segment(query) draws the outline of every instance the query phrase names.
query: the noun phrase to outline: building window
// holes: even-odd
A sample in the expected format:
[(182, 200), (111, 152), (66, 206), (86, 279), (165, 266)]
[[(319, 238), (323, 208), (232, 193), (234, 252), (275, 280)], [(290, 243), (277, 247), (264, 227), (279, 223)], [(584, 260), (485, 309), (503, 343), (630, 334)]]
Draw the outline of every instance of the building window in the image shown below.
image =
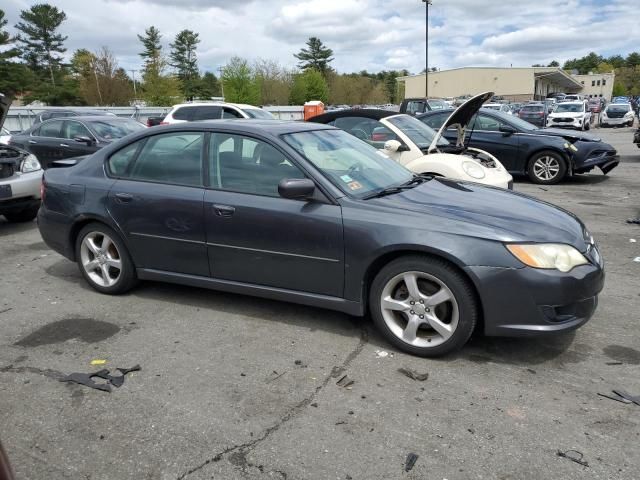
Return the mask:
[(599, 79), (597, 82), (597, 86), (600, 86), (601, 82)]
[(602, 85), (605, 86), (606, 84), (606, 79), (602, 79)]
[(596, 84), (595, 80), (592, 80), (592, 86), (595, 86)]

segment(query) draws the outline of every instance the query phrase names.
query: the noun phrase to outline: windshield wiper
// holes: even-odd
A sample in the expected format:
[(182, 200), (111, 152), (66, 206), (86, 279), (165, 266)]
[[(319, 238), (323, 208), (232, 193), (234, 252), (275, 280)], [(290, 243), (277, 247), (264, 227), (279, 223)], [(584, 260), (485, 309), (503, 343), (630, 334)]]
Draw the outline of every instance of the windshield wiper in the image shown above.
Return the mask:
[(432, 179), (432, 177), (428, 175), (421, 174), (417, 174), (412, 177), (412, 179), (400, 185), (387, 187), (381, 190), (362, 197), (363, 200), (378, 198), (389, 195), (397, 193), (414, 188), (414, 187)]

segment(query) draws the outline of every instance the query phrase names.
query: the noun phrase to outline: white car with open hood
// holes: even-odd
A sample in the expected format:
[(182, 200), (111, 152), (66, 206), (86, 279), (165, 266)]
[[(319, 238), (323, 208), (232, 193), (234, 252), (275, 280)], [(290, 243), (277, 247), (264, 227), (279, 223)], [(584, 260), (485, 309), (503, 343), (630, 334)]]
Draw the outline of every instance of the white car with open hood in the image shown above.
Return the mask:
[[(465, 146), (464, 139), (466, 127), (484, 102), (494, 96), (491, 91), (470, 99), (453, 112), (438, 132), (410, 115), (374, 109), (354, 109), (329, 112), (310, 119), (311, 122), (329, 124), (342, 129), (381, 150), (385, 154), (415, 173), (428, 174), (475, 182), (503, 188), (513, 188), (513, 178), (495, 157), (485, 151)], [(442, 136), (449, 127), (457, 127), (459, 133), (456, 145), (451, 143)]]

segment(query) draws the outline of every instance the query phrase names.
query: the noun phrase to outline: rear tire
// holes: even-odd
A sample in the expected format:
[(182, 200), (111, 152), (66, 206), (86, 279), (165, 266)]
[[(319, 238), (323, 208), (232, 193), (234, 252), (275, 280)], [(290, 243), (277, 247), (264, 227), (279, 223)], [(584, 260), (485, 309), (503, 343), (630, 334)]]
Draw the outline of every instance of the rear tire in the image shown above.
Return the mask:
[(82, 274), (91, 287), (101, 293), (114, 295), (125, 293), (134, 287), (138, 281), (134, 265), (124, 244), (119, 235), (112, 229), (103, 224), (97, 223), (91, 223), (82, 228), (77, 237), (75, 249), (76, 260)]
[(537, 153), (530, 159), (527, 170), (528, 175), (532, 182), (539, 184), (543, 184), (547, 185), (556, 184), (565, 178), (567, 171), (567, 164), (564, 158), (558, 153), (551, 151), (542, 151)]
[(39, 208), (39, 204), (38, 206), (30, 207), (21, 211), (17, 212), (9, 213), (3, 214), (9, 222), (16, 223), (23, 223), (32, 221), (36, 218)]
[(475, 328), (479, 312), (479, 308), (472, 285), (467, 279), (448, 263), (438, 258), (427, 256), (413, 255), (399, 258), (386, 265), (377, 275), (371, 285), (369, 300), (370, 311), (375, 325), (388, 341), (401, 350), (411, 354), (423, 357), (436, 357), (458, 350), (467, 342)]

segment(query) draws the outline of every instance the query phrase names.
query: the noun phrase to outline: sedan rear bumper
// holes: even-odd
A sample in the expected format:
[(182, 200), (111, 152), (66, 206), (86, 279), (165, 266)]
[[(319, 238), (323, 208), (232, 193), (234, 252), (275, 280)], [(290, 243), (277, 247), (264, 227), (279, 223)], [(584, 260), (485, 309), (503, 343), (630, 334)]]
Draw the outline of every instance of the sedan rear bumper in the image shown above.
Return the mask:
[(545, 270), (529, 268), (511, 269), (479, 266), (465, 268), (471, 276), (476, 278), (483, 308), (485, 334), (492, 336), (524, 336), (573, 330), (585, 324), (594, 313), (597, 305), (597, 297), (604, 285), (604, 271), (599, 265), (591, 264), (577, 267), (566, 274), (555, 270)]

